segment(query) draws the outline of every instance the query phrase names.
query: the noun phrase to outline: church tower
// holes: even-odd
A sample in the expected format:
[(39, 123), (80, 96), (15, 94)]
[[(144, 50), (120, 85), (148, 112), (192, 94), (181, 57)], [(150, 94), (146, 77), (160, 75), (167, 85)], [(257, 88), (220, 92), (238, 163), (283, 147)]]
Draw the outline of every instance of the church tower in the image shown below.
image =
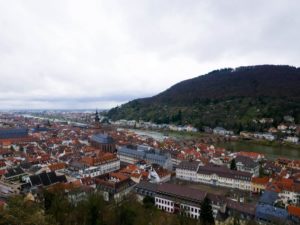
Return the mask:
[(100, 128), (100, 120), (98, 111), (96, 109), (95, 118), (95, 122), (94, 123), (96, 128)]
[(96, 109), (95, 118), (95, 123), (99, 123), (100, 121), (99, 115), (97, 110)]

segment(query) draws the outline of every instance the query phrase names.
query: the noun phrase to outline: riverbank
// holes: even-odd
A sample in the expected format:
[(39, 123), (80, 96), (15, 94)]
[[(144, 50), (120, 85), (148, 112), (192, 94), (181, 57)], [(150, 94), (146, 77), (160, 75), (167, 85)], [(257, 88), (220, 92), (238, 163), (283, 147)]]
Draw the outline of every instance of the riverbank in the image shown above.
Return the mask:
[(140, 135), (143, 135), (151, 137), (159, 141), (161, 141), (168, 137), (178, 140), (188, 140), (186, 139), (198, 141), (203, 140), (209, 140), (213, 142), (209, 143), (217, 147), (222, 147), (229, 151), (235, 152), (242, 151), (248, 151), (260, 153), (265, 154), (266, 158), (275, 159), (281, 157), (292, 159), (300, 159), (300, 146), (290, 145), (292, 144), (286, 143), (272, 142), (257, 140), (244, 140), (240, 139), (236, 140), (231, 140), (231, 141), (220, 138), (212, 138), (216, 136), (210, 134), (197, 132), (184, 132), (172, 131), (164, 132), (134, 129), (128, 129)]
[(235, 141), (219, 143), (214, 144), (218, 147), (222, 147), (226, 149), (233, 152), (244, 151), (249, 151), (254, 152), (261, 153), (265, 154), (266, 157), (270, 159), (282, 158), (295, 159), (300, 159), (300, 149), (294, 148), (289, 147), (285, 145), (267, 145), (264, 143), (242, 140), (238, 140), (240, 141)]
[(296, 144), (287, 142), (274, 141), (260, 140), (242, 140), (244, 141), (248, 141), (252, 143), (266, 146), (279, 147), (284, 147), (298, 149), (300, 152), (300, 144)]

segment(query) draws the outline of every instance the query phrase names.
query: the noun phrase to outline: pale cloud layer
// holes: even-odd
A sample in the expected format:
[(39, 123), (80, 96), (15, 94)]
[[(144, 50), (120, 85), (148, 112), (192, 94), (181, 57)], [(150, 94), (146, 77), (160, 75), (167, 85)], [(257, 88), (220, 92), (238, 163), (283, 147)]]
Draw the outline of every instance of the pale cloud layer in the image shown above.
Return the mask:
[(147, 1), (139, 0), (120, 1), (78, 0), (0, 0), (0, 109), (21, 108), (109, 108), (135, 98), (151, 96), (182, 80), (197, 76), (218, 68), (260, 64), (286, 64), (299, 66), (300, 50), (300, 2), (295, 0), (184, 0), (151, 0)]

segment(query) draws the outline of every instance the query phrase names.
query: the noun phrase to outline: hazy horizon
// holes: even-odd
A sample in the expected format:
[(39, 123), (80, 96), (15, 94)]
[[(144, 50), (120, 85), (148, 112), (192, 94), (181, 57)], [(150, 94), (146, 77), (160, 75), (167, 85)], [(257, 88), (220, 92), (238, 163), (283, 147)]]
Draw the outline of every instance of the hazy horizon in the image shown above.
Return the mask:
[(299, 67), (300, 45), (300, 32), (295, 28), (300, 27), (300, 2), (289, 0), (246, 1), (230, 0), (225, 2), (209, 0), (183, 2), (178, 0), (170, 1), (130, 1), (125, 3), (121, 1), (100, 1), (96, 0), (82, 1), (57, 0), (48, 2), (35, 0), (24, 1), (13, 0), (0, 2), (0, 27), (1, 31), (0, 42), (0, 98), (1, 110), (48, 109), (108, 109), (133, 99), (152, 96), (183, 80), (205, 74), (215, 69), (253, 65), (272, 64), (288, 65)]

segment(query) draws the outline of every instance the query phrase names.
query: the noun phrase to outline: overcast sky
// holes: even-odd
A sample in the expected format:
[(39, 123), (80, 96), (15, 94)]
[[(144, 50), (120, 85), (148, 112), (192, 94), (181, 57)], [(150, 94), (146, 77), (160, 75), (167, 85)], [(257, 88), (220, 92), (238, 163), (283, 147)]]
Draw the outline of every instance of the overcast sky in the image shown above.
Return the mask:
[(299, 67), (300, 61), (300, 1), (296, 0), (159, 0), (138, 0), (119, 1), (109, 0), (104, 1), (96, 0), (0, 0), (0, 109), (63, 108), (109, 108), (136, 98), (155, 95), (177, 82), (200, 75), (219, 68), (261, 64), (287, 64)]

